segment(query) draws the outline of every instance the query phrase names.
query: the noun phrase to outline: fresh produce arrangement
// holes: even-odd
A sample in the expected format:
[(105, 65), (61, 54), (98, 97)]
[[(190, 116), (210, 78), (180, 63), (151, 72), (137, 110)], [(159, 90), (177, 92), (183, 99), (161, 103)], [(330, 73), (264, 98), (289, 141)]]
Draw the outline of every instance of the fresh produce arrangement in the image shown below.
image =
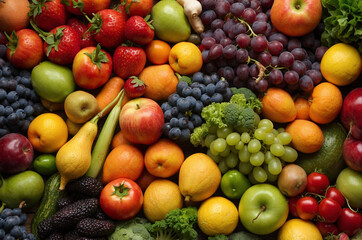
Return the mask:
[(362, 2), (348, 0), (185, 0), (0, 0), (0, 240), (180, 240), (184, 239), (217, 240), (305, 240), (362, 240), (362, 17)]

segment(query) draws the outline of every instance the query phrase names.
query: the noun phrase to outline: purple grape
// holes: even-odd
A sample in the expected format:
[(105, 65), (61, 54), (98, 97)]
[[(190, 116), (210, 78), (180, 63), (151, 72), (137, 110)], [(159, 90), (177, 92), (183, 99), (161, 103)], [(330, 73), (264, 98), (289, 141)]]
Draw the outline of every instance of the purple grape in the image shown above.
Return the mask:
[(267, 23), (265, 21), (261, 21), (257, 20), (252, 23), (252, 29), (255, 34), (264, 34), (267, 29)]
[(236, 62), (241, 63), (246, 63), (248, 59), (248, 52), (247, 50), (243, 48), (239, 48), (238, 50), (237, 48), (235, 59), (236, 57)]
[(307, 75), (302, 76), (299, 80), (299, 86), (302, 91), (306, 92), (310, 92), (313, 88), (314, 87), (313, 80)]
[(266, 37), (262, 35), (258, 35), (254, 37), (253, 37), (251, 41), (251, 45), (252, 49), (258, 52), (262, 52), (263, 51), (267, 48), (268, 44)]
[(259, 0), (251, 0), (250, 3), (250, 9), (251, 7), (254, 11), (255, 9), (256, 14), (257, 13), (263, 12), (262, 11), (261, 5)]
[(320, 71), (320, 63), (318, 62), (314, 62), (311, 67), (311, 69), (316, 69), (314, 70)]
[(265, 51), (261, 53), (260, 53), (258, 57), (258, 61), (264, 66), (266, 67), (267, 66), (271, 64), (272, 58), (271, 54), (269, 52)]
[(327, 50), (328, 50), (328, 47), (324, 46), (319, 46), (321, 47), (317, 47), (315, 52), (315, 56), (316, 60), (320, 62), (322, 59), (322, 58)]
[(243, 4), (240, 2), (236, 2), (232, 4), (231, 3), (230, 10), (231, 14), (236, 17), (240, 17), (242, 14), (245, 8), (244, 4)]
[(201, 42), (202, 46), (206, 49), (210, 49), (212, 46), (216, 44), (216, 40), (214, 38), (210, 37), (206, 37), (204, 38), (203, 38)]
[(208, 54), (209, 54), (209, 50), (205, 50), (207, 49), (203, 50), (201, 53), (202, 55), (202, 59), (204, 63), (206, 63), (210, 61)]
[(262, 7), (267, 8), (268, 9), (272, 7), (274, 0), (261, 0), (260, 2)]
[(226, 46), (223, 49), (223, 57), (226, 59), (233, 59), (235, 57), (237, 49), (235, 45), (230, 44)]
[(213, 37), (213, 32), (210, 28), (209, 30), (207, 30), (201, 33), (200, 35), (201, 39), (205, 38), (206, 37)]
[(273, 30), (271, 25), (268, 21), (267, 25), (267, 29), (264, 33), (265, 36), (268, 37), (269, 37), (272, 32), (272, 30)]
[(313, 32), (307, 34), (303, 36), (302, 37), (301, 39), (302, 45), (305, 49), (306, 48), (312, 49), (314, 45), (315, 37)]
[(271, 54), (271, 55), (276, 56), (277, 56), (282, 52), (283, 48), (283, 44), (280, 42), (275, 40), (268, 42), (268, 49)]
[(272, 56), (270, 65), (273, 67), (279, 66), (278, 65), (278, 60), (279, 60), (278, 56)]
[(269, 77), (268, 78), (270, 82), (274, 85), (279, 85), (283, 80), (283, 74), (281, 70), (277, 69), (272, 69), (269, 74)]
[(257, 89), (255, 89), (255, 84), (256, 84), (254, 79), (253, 78), (249, 78), (247, 81), (247, 87), (251, 90), (253, 91)]
[(248, 23), (250, 24), (253, 23), (256, 17), (256, 13), (254, 9), (250, 8), (245, 8), (245, 9), (242, 14), (242, 18)]
[(232, 67), (228, 66), (226, 66), (225, 68), (224, 66), (223, 77), (228, 81), (232, 81), (234, 79), (235, 75), (234, 69)]
[(255, 20), (255, 21), (259, 21), (268, 22), (268, 16), (263, 12), (261, 12), (257, 14)]
[(209, 62), (205, 64), (204, 67), (205, 71), (209, 74), (216, 72), (218, 68), (215, 62)]
[(235, 76), (232, 82), (232, 85), (237, 88), (245, 87), (246, 86), (246, 82), (241, 80), (238, 76)]
[(295, 60), (293, 63), (293, 64), (291, 68), (291, 70), (293, 70), (297, 72), (299, 76), (303, 76), (306, 71), (307, 70), (305, 65), (302, 61), (298, 60)]
[(314, 85), (315, 86), (321, 82), (322, 80), (322, 75), (320, 71), (314, 69), (310, 69), (305, 72), (305, 75), (309, 76), (312, 80)]
[(286, 51), (282, 52), (279, 56), (279, 64), (277, 65), (285, 67), (287, 68), (292, 67), (292, 66), (294, 62), (294, 57), (290, 52)]
[(260, 53), (254, 50), (255, 49), (250, 48), (248, 51), (248, 53), (250, 57), (250, 58), (254, 59), (258, 59), (259, 54)]
[(266, 79), (262, 79), (260, 80), (256, 83), (255, 84), (255, 90), (257, 90), (258, 92), (262, 92), (261, 93), (266, 91), (268, 87), (268, 81)]
[(223, 31), (225, 32), (229, 32), (230, 30), (236, 22), (233, 18), (230, 18), (226, 20), (222, 28)]
[(300, 40), (298, 39), (300, 38), (290, 38), (288, 42), (287, 47), (288, 51), (291, 51), (296, 48), (301, 48), (302, 45)]
[(221, 28), (220, 30), (219, 28), (215, 30), (213, 34), (213, 36), (217, 43), (219, 43), (221, 40), (222, 39), (226, 37), (225, 34), (225, 33)]
[(298, 73), (292, 70), (291, 70), (284, 72), (284, 80), (288, 85), (292, 85), (297, 84), (299, 80), (299, 76)]
[(242, 33), (236, 36), (236, 40), (235, 40), (237, 45), (241, 48), (247, 48), (250, 44), (251, 40), (249, 36), (250, 35), (244, 34), (246, 33)]
[(239, 0), (237, 1), (243, 3), (243, 4), (245, 7), (246, 8), (250, 7), (250, 0)]
[(216, 1), (214, 0), (200, 0), (201, 6), (202, 4), (202, 9), (204, 10), (208, 10), (216, 8), (215, 7), (215, 5)]
[(294, 48), (291, 52), (293, 55), (296, 61), (297, 60), (304, 60), (308, 55), (306, 50), (302, 48)]
[(249, 77), (249, 66), (246, 64), (241, 64), (237, 67), (236, 72), (236, 73), (239, 79), (243, 81), (246, 81)]
[(229, 11), (230, 13), (230, 3), (226, 0), (216, 0), (215, 9), (216, 14), (220, 17), (218, 18), (224, 18)]
[(226, 59), (222, 56), (218, 59), (217, 59), (216, 63), (219, 68), (227, 66), (228, 63)]
[(203, 12), (202, 11), (201, 17), (200, 15), (203, 24), (206, 25), (208, 25), (217, 18), (217, 16), (215, 12), (216, 11), (211, 10), (207, 10)]
[(287, 36), (279, 32), (274, 32), (276, 33), (272, 33), (268, 38), (269, 41), (274, 41), (272, 40), (278, 41), (282, 43), (284, 48), (286, 48), (288, 43), (288, 39)]
[(307, 69), (311, 69), (312, 67), (312, 63), (309, 59), (305, 59), (303, 60), (302, 60), (304, 64), (305, 64)]
[(211, 29), (215, 30), (215, 29), (219, 28), (222, 29), (224, 24), (224, 21), (221, 19), (214, 19), (216, 20), (212, 21), (210, 25)]
[(249, 67), (249, 73), (252, 78), (254, 78), (258, 77), (259, 71), (259, 70), (258, 66), (254, 63)]
[(239, 34), (244, 33), (248, 30), (247, 29), (245, 25), (239, 22), (239, 23), (234, 24), (228, 32), (228, 36), (233, 39)]
[(214, 45), (210, 48), (208, 53), (208, 57), (210, 60), (214, 60), (218, 58), (222, 55), (223, 51), (223, 48), (221, 44), (216, 44)]
[(223, 38), (220, 42), (220, 44), (224, 47), (230, 44), (232, 44), (232, 40), (231, 39), (226, 37), (227, 38)]

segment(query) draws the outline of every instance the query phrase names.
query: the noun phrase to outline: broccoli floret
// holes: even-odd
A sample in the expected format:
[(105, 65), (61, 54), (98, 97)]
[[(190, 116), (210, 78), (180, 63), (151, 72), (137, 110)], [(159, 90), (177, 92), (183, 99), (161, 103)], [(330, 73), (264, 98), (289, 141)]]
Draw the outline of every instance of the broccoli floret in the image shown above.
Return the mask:
[(254, 128), (254, 124), (255, 116), (254, 111), (250, 108), (244, 108), (239, 116), (238, 121), (236, 127), (240, 127), (240, 126), (244, 127), (248, 129), (250, 129)]
[(239, 88), (233, 87), (229, 88), (232, 90), (233, 94), (244, 94), (245, 97), (248, 102), (252, 96), (253, 99), (257, 99), (257, 97), (250, 89), (243, 87)]
[(190, 141), (192, 145), (196, 147), (197, 146), (204, 146), (204, 138), (208, 135), (209, 131), (209, 127), (204, 123), (200, 126), (195, 128), (192, 133), (190, 137)]
[(205, 121), (208, 126), (215, 125), (220, 128), (228, 126), (224, 123), (225, 111), (224, 112), (225, 108), (229, 103), (230, 102), (222, 102), (218, 103), (214, 102), (207, 106), (202, 109), (201, 116)]
[(145, 225), (147, 229), (154, 237), (155, 235), (156, 240), (190, 240), (197, 239), (198, 235), (196, 229), (195, 231), (195, 226), (197, 222), (197, 207), (186, 207), (181, 209), (175, 209), (170, 211), (163, 220), (156, 221), (152, 224), (150, 223)]
[(227, 236), (223, 234), (218, 234), (220, 235), (210, 236), (209, 235), (208, 240), (228, 240), (228, 237)]
[(256, 113), (260, 113), (262, 108), (262, 103), (257, 97), (250, 89), (244, 88), (238, 88), (237, 90), (240, 92), (235, 92), (233, 96), (231, 97), (230, 102), (233, 102), (243, 106), (244, 108), (248, 108), (246, 107), (253, 109)]
[(242, 113), (243, 109), (243, 107), (235, 103), (229, 103), (225, 108), (225, 123), (230, 126), (236, 126), (238, 125), (239, 117)]
[(144, 218), (136, 217), (126, 221), (121, 221), (116, 224), (116, 228), (114, 232), (107, 238), (110, 240), (154, 240), (154, 239), (150, 234), (146, 228), (145, 225), (149, 222)]

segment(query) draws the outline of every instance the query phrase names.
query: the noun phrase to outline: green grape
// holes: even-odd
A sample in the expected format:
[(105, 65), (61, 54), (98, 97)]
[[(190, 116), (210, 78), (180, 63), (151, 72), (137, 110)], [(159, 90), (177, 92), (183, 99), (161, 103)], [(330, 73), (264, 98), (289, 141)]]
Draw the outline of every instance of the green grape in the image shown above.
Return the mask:
[(268, 177), (267, 176), (267, 181), (272, 183), (276, 181), (277, 180), (279, 175), (275, 175), (271, 174), (268, 170), (268, 166), (267, 164), (263, 164), (262, 168), (263, 166), (263, 168), (266, 172)]
[(227, 134), (226, 140), (227, 144), (233, 146), (237, 144), (240, 140), (240, 134), (236, 132), (234, 132), (230, 133), (228, 136)]
[(215, 141), (212, 141), (210, 145), (210, 149), (209, 147), (211, 154), (212, 154), (216, 156), (219, 155), (219, 152), (216, 151), (214, 147), (214, 145)]
[(291, 135), (287, 132), (282, 132), (278, 134), (277, 137), (280, 141), (281, 141), (282, 145), (288, 145), (291, 141), (292, 140)]
[(266, 133), (265, 138), (263, 141), (264, 144), (269, 145), (273, 144), (274, 143), (274, 139), (275, 137), (273, 133)]
[(230, 147), (230, 151), (235, 154), (238, 155), (239, 151), (239, 149), (236, 149), (235, 146), (228, 146)]
[(225, 160), (223, 160), (219, 162), (218, 165), (219, 168), (222, 174), (226, 173), (229, 169), (229, 167), (227, 165)]
[(216, 138), (217, 140), (217, 138), (216, 134), (208, 134), (205, 138), (205, 146), (208, 148), (210, 148), (211, 142), (215, 140)]
[(270, 150), (272, 154), (278, 157), (282, 156), (285, 152), (285, 149), (283, 145), (278, 143), (274, 143), (270, 146)]
[(264, 161), (266, 164), (270, 164), (269, 163), (274, 157), (274, 156), (270, 151), (266, 151), (264, 155)]
[(249, 160), (252, 165), (255, 166), (261, 166), (263, 164), (264, 160), (264, 153), (263, 153), (259, 151), (260, 152), (254, 153), (253, 152), (250, 156), (250, 160)]
[(250, 152), (248, 150), (247, 146), (244, 146), (239, 152), (238, 156), (240, 161), (243, 162), (249, 162), (250, 156)]
[(266, 131), (265, 133), (264, 129), (259, 128), (255, 130), (254, 133), (254, 137), (259, 140), (264, 140), (266, 136)]
[(296, 160), (298, 156), (298, 152), (293, 148), (289, 146), (284, 146), (285, 151), (283, 155), (280, 157), (283, 161), (291, 163), (292, 162), (296, 161)]
[(277, 144), (281, 144), (282, 146), (282, 143), (278, 137), (276, 135), (274, 138), (274, 142), (273, 143)]
[(266, 130), (266, 132), (270, 132), (272, 131), (274, 127), (272, 121), (268, 119), (261, 119), (258, 125), (258, 128), (264, 127)]
[(240, 150), (243, 148), (244, 144), (241, 140), (235, 145), (235, 149)]
[(279, 133), (278, 130), (274, 129), (273, 128), (272, 132), (276, 137)]
[(252, 139), (248, 144), (248, 151), (251, 153), (255, 153), (259, 151), (260, 151), (261, 147), (261, 145), (260, 141), (256, 139)]
[(209, 127), (208, 131), (209, 129), (209, 133), (211, 133), (216, 134), (217, 129), (218, 129), (217, 125), (213, 124)]
[(225, 150), (227, 146), (226, 140), (223, 138), (217, 138), (217, 139), (212, 142), (212, 143), (214, 150), (220, 153), (224, 151), (225, 151)]
[(252, 171), (252, 174), (254, 178), (257, 182), (262, 183), (266, 181), (268, 176), (267, 175), (266, 171), (261, 167), (259, 165), (258, 167), (254, 167)]
[(224, 151), (219, 154), (221, 157), (225, 157), (229, 155), (231, 150), (230, 151), (230, 147), (231, 146), (227, 145)]
[(239, 165), (239, 170), (242, 174), (246, 175), (250, 173), (252, 171), (253, 167), (249, 162), (240, 162)]
[(285, 131), (285, 128), (281, 127), (276, 130), (280, 133)]
[(225, 159), (226, 165), (230, 168), (234, 168), (238, 165), (239, 161), (238, 156), (236, 154), (230, 153)]
[(260, 121), (260, 118), (259, 113), (258, 115), (255, 111), (254, 113), (254, 126), (257, 127)]
[(268, 166), (268, 170), (271, 174), (276, 175), (280, 174), (280, 173), (282, 170), (282, 165), (279, 159), (280, 158), (275, 157), (269, 162)]
[(247, 132), (243, 132), (241, 135), (241, 141), (244, 143), (249, 143), (250, 139), (250, 134)]
[(216, 163), (220, 162), (220, 160), (223, 159), (219, 156), (212, 154), (211, 150), (209, 148), (206, 153), (209, 157), (213, 159)]
[(222, 128), (218, 128), (216, 132), (217, 136), (220, 138), (226, 138), (229, 134), (233, 132), (232, 128), (228, 127), (224, 127)]
[(255, 178), (253, 174), (253, 171), (251, 171), (248, 175), (248, 179), (252, 185), (254, 185), (259, 183), (261, 182), (258, 182)]

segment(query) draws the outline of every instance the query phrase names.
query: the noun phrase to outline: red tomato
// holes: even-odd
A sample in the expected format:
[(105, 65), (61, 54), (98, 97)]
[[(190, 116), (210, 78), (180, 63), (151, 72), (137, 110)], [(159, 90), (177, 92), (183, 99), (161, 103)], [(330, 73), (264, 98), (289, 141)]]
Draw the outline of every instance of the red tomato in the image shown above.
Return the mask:
[(334, 200), (337, 201), (340, 205), (342, 208), (345, 204), (345, 198), (341, 192), (335, 187), (329, 187), (326, 192), (326, 198), (329, 198)]
[(337, 222), (337, 226), (340, 232), (344, 232), (345, 233), (349, 236), (353, 236), (362, 226), (362, 215), (357, 212), (355, 212), (348, 208), (343, 208), (341, 212), (340, 216)]
[(326, 189), (327, 189), (330, 184), (329, 180), (327, 176), (323, 174), (315, 172), (313, 172), (309, 174), (307, 178), (307, 191), (311, 193), (320, 194), (324, 194)]
[(100, 205), (102, 209), (107, 215), (113, 219), (118, 220), (125, 220), (130, 219), (136, 215), (140, 210), (143, 204), (143, 194), (141, 188), (133, 180), (126, 178), (118, 178), (108, 183), (103, 189), (100, 196)]
[(88, 89), (94, 89), (99, 87), (103, 85), (109, 78), (112, 72), (112, 58), (110, 54), (105, 51), (101, 49), (100, 45), (97, 45), (97, 47), (88, 47), (84, 48), (78, 52), (74, 59), (72, 68), (75, 81), (77, 85), (83, 88)]
[(297, 213), (300, 218), (304, 220), (311, 220), (317, 216), (318, 210), (318, 204), (317, 200), (312, 197), (306, 196), (307, 197), (303, 197), (298, 200), (296, 206)]
[(137, 1), (127, 0), (126, 6), (126, 10), (128, 7), (127, 15), (130, 16), (140, 16), (144, 18), (145, 17), (149, 14), (150, 14), (153, 6), (153, 0), (141, 0)]
[(324, 237), (331, 234), (336, 235), (340, 232), (339, 231), (336, 225), (332, 223), (321, 222), (317, 222), (316, 225), (320, 232), (323, 237)]
[(289, 211), (292, 216), (297, 217), (298, 217), (297, 211), (296, 208), (297, 201), (301, 198), (298, 196), (294, 196), (296, 197), (290, 197), (288, 200)]
[(333, 223), (337, 221), (340, 215), (342, 209), (339, 203), (333, 199), (325, 198), (319, 203), (318, 210), (319, 215), (325, 222), (329, 223)]

